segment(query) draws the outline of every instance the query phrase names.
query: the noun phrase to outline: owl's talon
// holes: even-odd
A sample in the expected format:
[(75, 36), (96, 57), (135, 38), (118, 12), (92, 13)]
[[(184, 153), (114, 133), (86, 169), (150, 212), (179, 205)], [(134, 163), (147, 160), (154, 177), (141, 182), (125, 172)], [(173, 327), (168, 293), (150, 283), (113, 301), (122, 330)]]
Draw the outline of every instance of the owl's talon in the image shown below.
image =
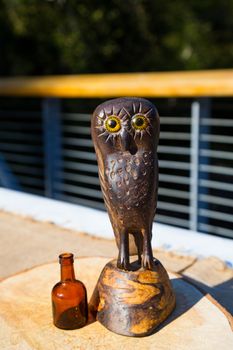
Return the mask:
[(130, 269), (130, 265), (128, 260), (123, 258), (124, 259), (120, 260), (118, 258), (117, 265), (117, 266), (119, 269), (129, 271)]
[(152, 256), (152, 259), (149, 255), (145, 255), (144, 257), (143, 255), (142, 262), (142, 268), (144, 269), (153, 270), (154, 266), (154, 261)]

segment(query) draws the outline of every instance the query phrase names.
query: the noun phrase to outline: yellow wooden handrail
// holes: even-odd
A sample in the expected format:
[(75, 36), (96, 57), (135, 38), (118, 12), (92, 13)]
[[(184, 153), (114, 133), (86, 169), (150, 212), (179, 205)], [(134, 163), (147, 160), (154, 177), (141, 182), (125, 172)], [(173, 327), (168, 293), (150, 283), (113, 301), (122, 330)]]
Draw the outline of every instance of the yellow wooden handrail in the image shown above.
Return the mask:
[(78, 75), (57, 76), (10, 78), (0, 78), (0, 96), (45, 97), (76, 98), (99, 98), (125, 96), (165, 97), (175, 97), (220, 96), (233, 96), (233, 69), (228, 69), (224, 70), (215, 70), (180, 72), (137, 73)]

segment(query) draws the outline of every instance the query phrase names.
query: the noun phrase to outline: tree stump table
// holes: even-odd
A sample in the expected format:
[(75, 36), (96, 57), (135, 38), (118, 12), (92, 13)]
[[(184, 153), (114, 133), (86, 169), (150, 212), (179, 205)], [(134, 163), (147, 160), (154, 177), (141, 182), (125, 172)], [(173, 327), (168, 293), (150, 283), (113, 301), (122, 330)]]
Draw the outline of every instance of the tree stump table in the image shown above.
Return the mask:
[[(169, 274), (176, 296), (176, 309), (162, 325), (152, 335), (142, 338), (131, 338), (119, 335), (109, 331), (98, 322), (93, 322), (78, 330), (66, 331), (56, 328), (52, 323), (52, 316), (50, 295), (52, 286), (57, 282), (59, 274), (59, 265), (57, 262), (36, 267), (32, 269), (3, 280), (0, 285), (0, 350), (30, 350), (34, 349), (41, 350), (83, 350), (106, 349), (110, 350), (124, 348), (128, 350), (155, 349), (167, 350), (171, 349), (188, 350), (201, 350), (221, 348), (225, 350), (233, 350), (233, 335), (228, 321), (224, 314), (216, 305), (193, 286), (178, 276), (171, 273)], [(93, 257), (75, 260), (75, 267), (77, 278), (83, 281), (87, 288), (88, 295), (90, 299), (101, 271), (110, 259)]]

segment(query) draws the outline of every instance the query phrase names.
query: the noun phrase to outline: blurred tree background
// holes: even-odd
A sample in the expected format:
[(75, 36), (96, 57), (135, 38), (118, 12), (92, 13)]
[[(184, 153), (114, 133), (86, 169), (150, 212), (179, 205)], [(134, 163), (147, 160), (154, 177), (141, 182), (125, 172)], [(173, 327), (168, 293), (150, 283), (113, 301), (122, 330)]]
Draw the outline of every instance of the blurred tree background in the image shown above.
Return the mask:
[(142, 0), (95, 0), (0, 0), (0, 76), (61, 74), (86, 73), (183, 70), (198, 69), (225, 68), (232, 67), (233, 57), (233, 43), (232, 39), (233, 25), (233, 0), (166, 0), (162, 1)]

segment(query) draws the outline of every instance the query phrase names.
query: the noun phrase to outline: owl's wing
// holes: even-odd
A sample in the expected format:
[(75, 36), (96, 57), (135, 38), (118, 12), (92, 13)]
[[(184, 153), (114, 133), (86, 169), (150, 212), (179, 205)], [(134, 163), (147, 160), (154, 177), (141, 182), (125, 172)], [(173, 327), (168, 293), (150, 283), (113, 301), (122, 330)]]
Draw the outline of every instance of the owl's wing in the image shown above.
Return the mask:
[(117, 226), (117, 222), (116, 218), (114, 221), (114, 215), (113, 206), (112, 202), (110, 198), (110, 194), (109, 185), (110, 185), (105, 175), (105, 167), (99, 167), (99, 178), (103, 196), (106, 208), (111, 222), (116, 240), (116, 243), (119, 248), (120, 241), (119, 230), (118, 232)]
[(110, 205), (110, 200), (108, 192), (108, 184), (106, 180), (105, 179), (105, 174), (104, 169), (103, 167), (99, 167), (99, 178), (102, 191), (102, 192), (104, 199), (105, 204), (108, 211), (109, 213), (111, 208)]
[(105, 179), (105, 166), (104, 161), (98, 148), (99, 147), (95, 147), (96, 156), (98, 164), (98, 171), (101, 188), (104, 199), (104, 201), (108, 211), (108, 213), (110, 209), (110, 205), (108, 191), (108, 185), (106, 180)]
[(156, 214), (157, 208), (158, 192), (158, 186), (159, 176), (158, 172), (159, 173), (158, 165), (158, 161), (157, 159), (157, 164), (155, 168), (156, 169), (155, 172), (156, 176), (155, 174), (155, 186), (156, 188), (154, 198), (154, 205), (153, 220), (154, 220)]

